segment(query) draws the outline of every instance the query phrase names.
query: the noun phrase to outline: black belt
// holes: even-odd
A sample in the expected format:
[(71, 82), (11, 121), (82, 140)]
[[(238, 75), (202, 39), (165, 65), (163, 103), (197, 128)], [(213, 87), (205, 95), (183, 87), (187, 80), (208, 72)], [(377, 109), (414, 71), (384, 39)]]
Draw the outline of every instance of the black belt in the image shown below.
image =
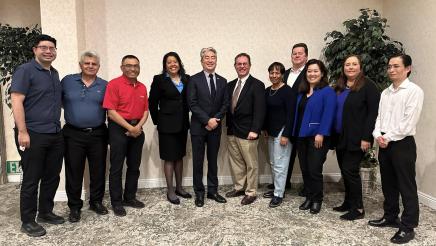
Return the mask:
[(138, 124), (140, 120), (138, 119), (129, 120), (125, 119), (127, 123), (128, 122), (131, 126), (132, 125), (134, 126)]
[(84, 132), (90, 133), (96, 130), (98, 130), (105, 127), (105, 124), (103, 124), (97, 127), (82, 128), (76, 127), (72, 125), (67, 123), (66, 125), (71, 128), (75, 130), (81, 131)]

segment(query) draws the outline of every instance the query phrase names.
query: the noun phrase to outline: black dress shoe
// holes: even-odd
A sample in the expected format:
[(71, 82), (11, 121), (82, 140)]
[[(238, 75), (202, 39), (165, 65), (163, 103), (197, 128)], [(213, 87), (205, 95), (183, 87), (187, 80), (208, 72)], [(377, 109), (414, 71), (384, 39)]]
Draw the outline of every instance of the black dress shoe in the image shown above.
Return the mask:
[(136, 208), (143, 208), (145, 207), (144, 203), (140, 201), (135, 198), (133, 199), (128, 201), (124, 200), (122, 203), (123, 206), (126, 206)]
[(127, 212), (126, 214), (126, 211), (123, 206), (112, 206), (113, 211), (115, 215), (121, 217), (126, 216)]
[(203, 207), (204, 205), (204, 197), (202, 196), (196, 196), (195, 201), (195, 205), (198, 207)]
[(407, 243), (411, 240), (414, 239), (415, 235), (415, 234), (413, 230), (407, 231), (400, 229), (400, 230), (396, 232), (392, 238), (389, 240), (393, 243), (398, 244), (403, 244)]
[(275, 188), (274, 184), (268, 184), (267, 186), (267, 190), (268, 189), (274, 190)]
[(219, 203), (225, 203), (227, 202), (226, 199), (217, 193), (214, 194), (208, 193), (207, 196), (208, 199), (210, 199), (214, 200)]
[(96, 203), (91, 203), (89, 209), (100, 215), (104, 215), (108, 214), (108, 211), (106, 207), (100, 202), (94, 202)]
[(312, 202), (308, 199), (306, 199), (299, 207), (300, 210), (306, 210), (310, 209), (310, 208), (312, 204)]
[(245, 195), (243, 199), (241, 200), (241, 204), (244, 205), (248, 205), (252, 203), (256, 200), (256, 198), (258, 197), (254, 196)]
[(29, 236), (34, 237), (38, 237), (42, 236), (46, 234), (46, 230), (40, 225), (34, 221), (31, 222), (23, 223), (22, 222), (21, 231), (21, 232), (25, 233)]
[(81, 211), (78, 209), (71, 209), (69, 215), (68, 219), (71, 223), (75, 223), (80, 221), (81, 217)]
[(360, 211), (356, 209), (353, 209), (348, 212), (340, 216), (340, 219), (345, 220), (354, 221), (352, 220), (363, 219), (365, 215), (364, 209), (361, 213)]
[(245, 191), (241, 190), (237, 190), (233, 189), (232, 191), (226, 193), (225, 195), (228, 199), (229, 198), (237, 197), (245, 195)]
[(322, 202), (312, 202), (310, 209), (310, 213), (313, 214), (318, 214), (320, 212), (322, 204)]
[(50, 213), (42, 214), (38, 214), (37, 221), (38, 222), (42, 223), (57, 224), (62, 224), (65, 222), (64, 218), (60, 217), (61, 216), (56, 215), (52, 212), (48, 212)]
[(271, 199), (271, 200), (269, 204), (270, 209), (271, 208), (274, 208), (280, 206), (280, 205), (282, 202), (283, 198), (282, 198), (275, 196)]
[(274, 191), (267, 191), (269, 192), (265, 192), (263, 195), (264, 198), (273, 198), (274, 196)]
[(177, 189), (175, 192), (176, 195), (181, 197), (184, 198), (188, 199), (192, 198), (192, 195), (187, 192), (183, 191), (184, 192), (179, 192)]
[(175, 199), (171, 199), (167, 193), (167, 200), (171, 203), (177, 205), (181, 204), (180, 203), (180, 200), (177, 196)]
[(342, 203), (340, 206), (334, 207), (333, 206), (333, 210), (339, 212), (345, 212), (349, 211), (350, 207), (348, 204), (349, 203), (344, 203), (346, 202)]
[(399, 222), (398, 218), (394, 220), (388, 220), (384, 217), (380, 218), (382, 219), (372, 220), (368, 221), (368, 223), (370, 226), (379, 227), (386, 227), (399, 228)]

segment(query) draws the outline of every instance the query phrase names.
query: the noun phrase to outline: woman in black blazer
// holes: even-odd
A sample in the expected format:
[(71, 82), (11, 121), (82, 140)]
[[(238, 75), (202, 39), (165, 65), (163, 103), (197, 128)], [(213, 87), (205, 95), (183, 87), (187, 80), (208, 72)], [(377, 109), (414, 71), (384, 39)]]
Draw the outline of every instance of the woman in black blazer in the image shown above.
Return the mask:
[(355, 55), (350, 55), (344, 61), (341, 75), (335, 87), (337, 98), (337, 105), (335, 125), (335, 131), (337, 134), (337, 143), (336, 150), (338, 163), (344, 180), (345, 190), (345, 198), (343, 204), (332, 209), (339, 212), (348, 212), (340, 216), (341, 219), (348, 220), (360, 219), (364, 217), (364, 211), (362, 199), (362, 186), (359, 172), (360, 168), (360, 163), (365, 153), (371, 146), (373, 142), (372, 132), (374, 128), (378, 110), (380, 95), (373, 81), (364, 76), (361, 60), (359, 56)]
[[(189, 110), (186, 98), (186, 90), (189, 77), (185, 72), (182, 62), (178, 54), (174, 52), (168, 52), (163, 59), (163, 69), (161, 74), (154, 76), (150, 91), (149, 102), (149, 108), (151, 117), (153, 122), (157, 127), (159, 135), (159, 151), (161, 159), (164, 160), (164, 171), (168, 188), (167, 195), (168, 201), (174, 204), (180, 204), (179, 196), (185, 198), (192, 198), (190, 194), (183, 190), (182, 185), (183, 158), (186, 154), (186, 150), (187, 132), (189, 128)], [(173, 175), (175, 172), (176, 188), (173, 187)]]

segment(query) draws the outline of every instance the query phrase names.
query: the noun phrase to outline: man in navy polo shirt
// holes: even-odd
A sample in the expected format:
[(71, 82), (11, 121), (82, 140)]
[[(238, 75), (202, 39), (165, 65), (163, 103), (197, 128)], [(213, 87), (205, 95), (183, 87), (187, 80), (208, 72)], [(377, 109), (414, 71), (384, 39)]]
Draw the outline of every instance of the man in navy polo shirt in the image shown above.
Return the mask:
[[(30, 236), (36, 237), (45, 235), (45, 229), (34, 220), (38, 209), (37, 221), (41, 223), (60, 224), (64, 223), (64, 219), (53, 213), (54, 197), (59, 184), (59, 174), (61, 170), (64, 145), (60, 124), (61, 106), (61, 93), (62, 89), (57, 70), (50, 66), (56, 57), (56, 40), (48, 35), (40, 35), (35, 41), (32, 49), (35, 56), (31, 61), (18, 67), (12, 77), (11, 92), (12, 107), (15, 123), (15, 140), (21, 159), (23, 178), (20, 195), (20, 209), (22, 225), (21, 231)], [(38, 198), (38, 187), (40, 193)]]
[(89, 201), (90, 209), (103, 216), (109, 212), (102, 203), (105, 190), (105, 177), (106, 165), (107, 143), (106, 111), (102, 106), (107, 83), (108, 82), (96, 76), (100, 67), (100, 58), (94, 51), (86, 51), (81, 55), (79, 63), (81, 73), (68, 75), (61, 80), (64, 111), (64, 115), (66, 123), (63, 130), (65, 145), (65, 162), (66, 190), (68, 198), (68, 205), (70, 209), (69, 220), (72, 223), (80, 221), (81, 209), (84, 203), (81, 199), (82, 184), (86, 159), (88, 159), (90, 178), (90, 199)]
[[(139, 167), (141, 163), (142, 149), (144, 142), (144, 135), (142, 128), (148, 117), (148, 104), (147, 91), (145, 85), (138, 81), (137, 78), (140, 72), (140, 66), (139, 59), (135, 56), (131, 55), (127, 55), (122, 58), (121, 67), (123, 75), (110, 81), (108, 84), (104, 100), (103, 105), (108, 111), (109, 122), (108, 123), (110, 151), (110, 162), (109, 187), (112, 207), (115, 215), (120, 216), (126, 216), (126, 211), (123, 206), (128, 206), (136, 208), (143, 208), (145, 204), (136, 199), (138, 180), (140, 174)], [(127, 168), (126, 173), (124, 193), (122, 187), (122, 172), (124, 161), (126, 159)]]

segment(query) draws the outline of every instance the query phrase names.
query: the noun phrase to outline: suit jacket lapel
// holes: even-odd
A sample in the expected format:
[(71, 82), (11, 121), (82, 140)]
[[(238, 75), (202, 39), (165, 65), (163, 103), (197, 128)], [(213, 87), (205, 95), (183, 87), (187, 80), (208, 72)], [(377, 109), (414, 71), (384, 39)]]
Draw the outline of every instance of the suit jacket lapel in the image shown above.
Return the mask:
[[(166, 81), (166, 84), (167, 82), (169, 88), (173, 88), (171, 89), (173, 90), (179, 94), (181, 94), (178, 90), (176, 86), (171, 79), (171, 78), (164, 75), (164, 81)], [(185, 85), (184, 88), (185, 90)]]

